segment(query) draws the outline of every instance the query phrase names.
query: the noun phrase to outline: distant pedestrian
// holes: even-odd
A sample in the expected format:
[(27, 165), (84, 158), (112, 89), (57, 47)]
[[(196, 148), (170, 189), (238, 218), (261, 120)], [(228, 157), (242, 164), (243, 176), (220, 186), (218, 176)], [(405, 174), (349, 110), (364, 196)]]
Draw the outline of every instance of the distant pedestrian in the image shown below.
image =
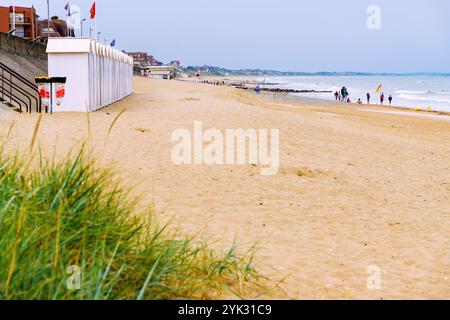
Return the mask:
[(259, 93), (261, 92), (261, 89), (259, 85), (257, 85), (255, 89), (256, 92)]
[(391, 94), (388, 99), (389, 100), (389, 104), (391, 107), (393, 99), (392, 95)]
[(383, 92), (380, 97), (381, 106), (382, 105), (384, 105), (385, 96)]
[(367, 93), (367, 102), (368, 106), (370, 103), (371, 97), (370, 93)]
[(341, 92), (342, 100), (343, 102), (347, 102), (347, 98), (349, 97), (349, 93), (346, 87), (344, 87), (346, 86), (342, 87)]
[(339, 93), (337, 90), (334, 95), (335, 95), (335, 100), (338, 101), (339, 101)]
[(358, 99), (357, 103), (360, 105), (362, 105), (363, 104), (361, 99)]

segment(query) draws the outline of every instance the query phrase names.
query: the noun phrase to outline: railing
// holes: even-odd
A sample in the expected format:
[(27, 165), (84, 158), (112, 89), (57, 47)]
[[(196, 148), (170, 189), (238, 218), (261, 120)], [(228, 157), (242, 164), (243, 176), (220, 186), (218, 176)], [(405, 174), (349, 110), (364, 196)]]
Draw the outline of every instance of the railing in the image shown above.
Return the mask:
[(14, 22), (14, 24), (31, 24), (32, 22), (33, 21), (29, 18), (16, 17), (15, 20), (11, 17), (10, 18), (10, 22), (11, 26)]
[(14, 36), (24, 38), (32, 38), (32, 34), (31, 32), (15, 31), (14, 34)]
[(40, 96), (36, 84), (28, 80), (7, 66), (0, 62), (0, 101), (1, 101), (7, 104), (11, 107), (17, 108), (19, 112), (23, 112), (24, 108), (26, 112), (31, 113), (34, 106), (35, 112), (42, 112), (42, 106)]

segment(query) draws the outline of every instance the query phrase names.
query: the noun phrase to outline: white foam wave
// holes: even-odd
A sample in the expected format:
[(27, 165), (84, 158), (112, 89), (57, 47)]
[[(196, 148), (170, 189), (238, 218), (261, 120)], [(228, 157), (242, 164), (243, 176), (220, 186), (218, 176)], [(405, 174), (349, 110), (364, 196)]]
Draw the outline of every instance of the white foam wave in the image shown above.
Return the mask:
[(395, 93), (398, 94), (413, 95), (424, 94), (431, 93), (428, 91), (420, 91), (404, 90), (395, 90)]
[(399, 97), (400, 98), (408, 100), (417, 101), (428, 101), (433, 102), (446, 103), (450, 104), (450, 99), (445, 99), (433, 97), (426, 97), (414, 95), (404, 94), (400, 94)]

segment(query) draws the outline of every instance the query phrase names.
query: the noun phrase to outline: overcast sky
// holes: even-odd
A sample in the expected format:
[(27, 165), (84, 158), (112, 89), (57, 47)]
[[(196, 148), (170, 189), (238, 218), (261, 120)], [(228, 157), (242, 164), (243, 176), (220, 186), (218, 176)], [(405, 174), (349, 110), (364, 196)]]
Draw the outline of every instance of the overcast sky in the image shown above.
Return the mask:
[[(184, 65), (216, 65), (231, 68), (257, 68), (300, 71), (357, 71), (380, 72), (450, 72), (450, 0), (341, 0), (193, 0), (97, 0), (98, 30), (110, 41), (115, 38), (119, 48), (130, 51), (148, 51), (164, 62), (174, 59), (180, 59)], [(377, 5), (381, 10), (381, 30), (371, 30), (367, 29), (367, 8), (371, 5)], [(24, 0), (8, 1), (0, 0), (0, 5), (34, 5), (41, 17), (46, 17), (46, 0)], [(64, 16), (64, 6), (68, 0), (50, 0), (52, 15)], [(69, 3), (81, 6), (83, 16), (87, 18), (93, 0), (74, 0)]]

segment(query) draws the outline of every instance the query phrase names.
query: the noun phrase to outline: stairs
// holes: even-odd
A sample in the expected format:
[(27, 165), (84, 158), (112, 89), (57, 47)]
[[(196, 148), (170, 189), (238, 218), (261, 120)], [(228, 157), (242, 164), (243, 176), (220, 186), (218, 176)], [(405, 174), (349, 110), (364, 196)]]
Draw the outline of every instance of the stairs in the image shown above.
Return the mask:
[(8, 111), (12, 111), (21, 112), (19, 108), (14, 104), (9, 101), (3, 100), (0, 95), (0, 112), (3, 111), (7, 110)]
[(0, 62), (0, 102), (17, 111), (30, 113), (34, 110), (36, 112), (42, 112), (40, 96), (36, 84), (32, 82), (11, 68)]

